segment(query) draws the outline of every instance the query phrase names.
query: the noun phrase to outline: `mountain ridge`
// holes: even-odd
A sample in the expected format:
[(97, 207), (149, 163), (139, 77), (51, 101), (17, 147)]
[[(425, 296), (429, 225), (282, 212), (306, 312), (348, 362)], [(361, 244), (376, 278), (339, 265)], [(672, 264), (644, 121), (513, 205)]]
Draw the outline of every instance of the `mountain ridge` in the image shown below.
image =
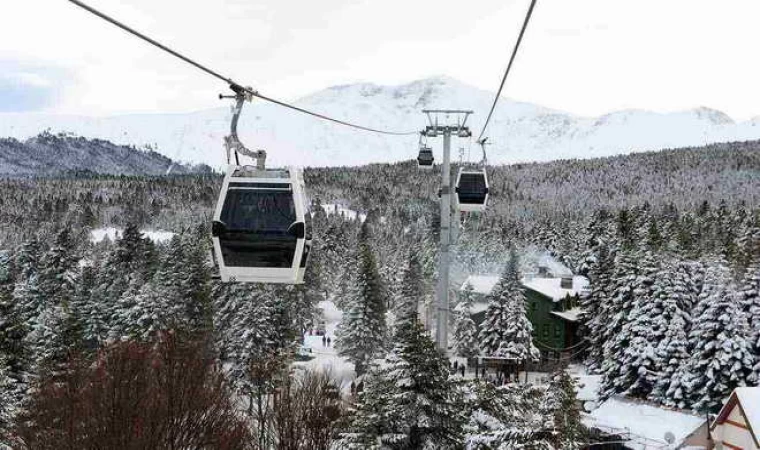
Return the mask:
[(179, 164), (151, 149), (138, 149), (132, 146), (122, 146), (100, 139), (89, 139), (64, 133), (54, 134), (47, 131), (23, 141), (13, 138), (0, 138), (0, 176), (11, 177), (59, 175), (83, 171), (96, 174), (123, 175), (161, 175), (169, 173), (180, 174), (207, 171), (211, 168), (198, 166), (193, 167), (183, 164)]
[[(737, 122), (721, 111), (705, 107), (666, 113), (638, 110), (615, 111), (596, 117), (585, 117), (503, 97), (496, 108), (488, 134), (493, 145), (489, 147), (489, 162), (507, 163), (604, 156), (712, 143), (760, 139), (760, 120)], [(218, 168), (225, 164), (222, 140), (229, 130), (229, 108), (222, 107), (186, 113), (131, 114), (107, 117), (68, 116), (46, 114), (0, 113), (0, 136), (26, 139), (46, 129), (108, 140), (121, 145), (149, 145), (171, 159), (192, 163), (205, 163)], [(326, 166), (349, 165), (406, 160), (416, 157), (418, 136), (397, 137), (371, 134), (323, 121), (264, 102), (256, 101), (244, 108), (239, 127), (240, 139), (251, 148), (265, 148), (269, 153), (269, 165)], [(371, 127), (396, 131), (414, 131), (424, 127), (426, 118), (420, 110), (438, 108), (472, 109), (476, 112), (468, 123), (476, 136), (491, 105), (493, 94), (446, 76), (438, 76), (390, 86), (365, 82), (332, 86), (300, 98), (293, 104), (333, 117)], [(454, 154), (479, 155), (479, 150), (470, 140), (453, 140)], [(440, 159), (440, 143), (433, 140), (434, 153)]]

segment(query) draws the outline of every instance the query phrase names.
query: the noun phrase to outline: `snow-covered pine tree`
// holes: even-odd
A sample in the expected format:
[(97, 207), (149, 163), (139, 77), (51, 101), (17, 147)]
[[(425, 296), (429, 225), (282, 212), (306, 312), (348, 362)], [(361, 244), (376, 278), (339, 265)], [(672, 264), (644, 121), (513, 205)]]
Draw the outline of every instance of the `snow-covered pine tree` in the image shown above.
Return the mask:
[(662, 305), (654, 299), (654, 288), (655, 278), (659, 268), (655, 257), (649, 248), (641, 251), (638, 258), (639, 274), (635, 281), (632, 306), (628, 317), (624, 324), (620, 334), (613, 339), (620, 340), (618, 347), (621, 351), (612, 357), (620, 357), (617, 373), (607, 373), (606, 377), (614, 377), (617, 390), (625, 387), (626, 394), (635, 397), (645, 398), (651, 391), (657, 378), (655, 373), (656, 361), (655, 349), (664, 330), (655, 328), (655, 319), (662, 314)]
[(684, 406), (688, 406), (695, 410), (716, 412), (722, 405), (723, 400), (737, 387), (746, 385), (748, 381), (753, 380), (753, 368), (755, 360), (750, 341), (750, 331), (746, 316), (742, 310), (739, 295), (732, 283), (730, 271), (724, 261), (719, 260), (712, 263), (708, 268), (705, 278), (705, 284), (699, 301), (704, 305), (699, 316), (695, 317), (689, 335), (691, 356), (685, 370), (677, 375), (684, 377), (681, 383), (686, 389)]
[(57, 233), (51, 247), (44, 253), (40, 262), (40, 288), (42, 293), (46, 298), (47, 304), (69, 305), (75, 289), (75, 274), (77, 267), (78, 257), (75, 252), (75, 247), (68, 230), (64, 228)]
[(545, 417), (540, 411), (546, 397), (546, 389), (529, 384), (516, 383), (499, 386), (480, 380), (469, 380), (464, 382), (460, 388), (463, 392), (463, 414), (467, 419), (465, 426), (465, 447), (469, 450), (498, 450), (502, 449), (537, 450), (548, 450), (553, 448), (547, 440), (554, 426), (553, 419)]
[(0, 254), (0, 354), (4, 359), (5, 373), (13, 380), (14, 384), (22, 381), (26, 372), (28, 359), (28, 352), (24, 345), (23, 340), (28, 330), (27, 325), (22, 318), (21, 311), (14, 299), (14, 292), (16, 284), (10, 267), (11, 259), (4, 254)]
[(355, 366), (357, 374), (363, 374), (377, 351), (384, 347), (386, 336), (386, 320), (385, 315), (387, 302), (384, 289), (377, 268), (374, 255), (369, 245), (369, 229), (366, 224), (362, 226), (359, 238), (358, 266), (352, 280), (347, 297), (344, 301), (345, 307), (343, 318), (336, 332), (337, 341), (336, 346), (339, 354), (348, 358)]
[(148, 239), (143, 237), (136, 225), (128, 224), (125, 228), (121, 238), (116, 241), (114, 247), (101, 262), (91, 296), (92, 304), (84, 332), (86, 340), (100, 342), (109, 335), (118, 339), (122, 336), (119, 327), (125, 326), (125, 315), (131, 302), (128, 298), (123, 298), (128, 291), (131, 296), (137, 295), (139, 288), (151, 279), (156, 265), (156, 253), (153, 243)]
[(747, 315), (747, 319), (751, 330), (751, 341), (753, 345), (753, 353), (759, 357), (754, 370), (754, 377), (755, 383), (760, 384), (760, 217), (749, 217), (743, 233), (739, 238), (737, 243), (738, 267), (743, 273), (740, 287), (742, 298), (742, 308)]
[(274, 359), (283, 358), (284, 349), (293, 343), (295, 336), (289, 328), (292, 324), (287, 317), (286, 306), (277, 293), (277, 289), (267, 286), (233, 283), (218, 283), (213, 287), (214, 309), (214, 328), (217, 347), (220, 352), (220, 359), (231, 366), (231, 376), (235, 385), (246, 393), (251, 386), (249, 368), (256, 359)]
[(43, 302), (39, 307), (37, 316), (32, 323), (30, 332), (25, 339), (28, 344), (32, 361), (35, 367), (53, 370), (66, 362), (71, 354), (83, 348), (82, 321), (79, 310), (75, 309), (73, 302), (76, 288), (77, 266), (78, 258), (74, 251), (75, 246), (67, 229), (62, 229), (57, 233), (51, 246), (43, 255), (39, 264), (38, 286), (39, 295)]
[(417, 252), (415, 247), (409, 253), (406, 266), (403, 271), (401, 282), (399, 299), (395, 303), (395, 322), (394, 326), (398, 330), (404, 323), (419, 320), (418, 315), (419, 305), (424, 302), (425, 294), (425, 289), (421, 266), (416, 256)]
[(532, 340), (532, 325), (526, 316), (526, 302), (521, 283), (519, 268), (519, 259), (516, 249), (512, 247), (507, 265), (499, 281), (488, 297), (488, 304), (483, 322), (479, 333), (480, 349), (482, 354), (491, 357), (508, 358), (520, 363), (530, 360), (538, 359), (540, 355)]
[(186, 320), (187, 327), (192, 330), (210, 330), (212, 321), (211, 314), (211, 273), (207, 261), (210, 248), (206, 229), (201, 226), (196, 229), (182, 234), (180, 243), (182, 259), (181, 277), (178, 285), (180, 298), (184, 309), (183, 313)]
[(590, 292), (582, 296), (581, 305), (583, 312), (582, 318), (589, 346), (587, 364), (590, 371), (594, 373), (600, 370), (603, 359), (603, 348), (606, 336), (605, 331), (610, 319), (615, 313), (611, 304), (611, 293), (613, 285), (613, 273), (615, 261), (614, 255), (607, 244), (603, 242), (597, 246), (597, 251), (588, 258), (589, 267), (587, 273), (591, 286)]
[(693, 272), (693, 263), (671, 259), (664, 262), (656, 276), (653, 288), (652, 305), (649, 312), (653, 317), (652, 340), (656, 342), (654, 374), (655, 378), (654, 387), (648, 397), (653, 401), (675, 407), (673, 395), (678, 395), (679, 383), (673, 376), (689, 357), (688, 339), (687, 335), (691, 321), (690, 312), (697, 300), (698, 291)]
[(0, 349), (0, 447), (4, 444), (3, 440), (12, 422), (17, 400), (15, 393), (16, 382), (10, 377), (10, 362), (5, 354)]
[(473, 301), (473, 294), (474, 290), (471, 284), (467, 283), (460, 295), (460, 300), (455, 309), (454, 334), (456, 354), (461, 357), (469, 359), (473, 358), (479, 354), (478, 337), (478, 332), (477, 327), (471, 316)]
[[(614, 271), (612, 277), (612, 288), (610, 294), (609, 309), (612, 313), (600, 335), (604, 356), (600, 370), (603, 376), (600, 392), (605, 396), (624, 391), (630, 386), (630, 381), (619, 376), (623, 369), (623, 354), (630, 342), (631, 336), (623, 331), (627, 329), (630, 314), (636, 297), (635, 292), (639, 278), (639, 265), (634, 253), (627, 249), (621, 249), (616, 252)], [(622, 224), (628, 224), (626, 219)]]
[(342, 436), (341, 443), (348, 449), (364, 449), (368, 448), (410, 450), (454, 449), (459, 447), (461, 440), (462, 424), (457, 405), (456, 391), (449, 380), (449, 361), (438, 352), (419, 321), (411, 321), (402, 324), (394, 347), (383, 360), (374, 365), (364, 378), (365, 386), (359, 397), (359, 401), (346, 431)]
[(543, 437), (556, 449), (567, 450), (579, 450), (586, 447), (588, 432), (581, 420), (581, 410), (578, 405), (576, 383), (564, 368), (560, 368), (553, 373), (539, 410), (545, 422)]

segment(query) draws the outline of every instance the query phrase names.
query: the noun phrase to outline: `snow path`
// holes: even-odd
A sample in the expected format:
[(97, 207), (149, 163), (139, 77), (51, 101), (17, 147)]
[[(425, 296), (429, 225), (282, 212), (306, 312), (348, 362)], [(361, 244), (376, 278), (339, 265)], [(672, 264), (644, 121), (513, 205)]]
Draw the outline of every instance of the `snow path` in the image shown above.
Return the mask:
[(324, 371), (330, 373), (333, 378), (340, 383), (344, 391), (349, 391), (351, 383), (356, 376), (353, 365), (344, 358), (338, 355), (335, 348), (335, 331), (342, 318), (342, 313), (335, 305), (332, 301), (323, 301), (318, 304), (318, 308), (322, 309), (325, 320), (326, 336), (332, 340), (330, 347), (323, 346), (322, 340), (322, 336), (310, 336), (307, 332), (304, 337), (304, 345), (312, 350), (312, 352), (316, 357), (310, 361), (293, 363), (295, 366), (313, 370)]

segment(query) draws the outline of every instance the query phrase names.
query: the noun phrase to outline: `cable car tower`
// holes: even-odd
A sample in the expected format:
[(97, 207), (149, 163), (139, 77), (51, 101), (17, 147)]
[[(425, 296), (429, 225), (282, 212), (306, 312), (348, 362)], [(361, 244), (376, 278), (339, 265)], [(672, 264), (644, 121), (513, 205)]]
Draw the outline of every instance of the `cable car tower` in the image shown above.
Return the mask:
[(467, 110), (423, 110), (422, 112), (427, 115), (429, 124), (421, 131), (421, 135), (428, 138), (443, 137), (443, 157), (440, 196), (440, 230), (439, 273), (436, 292), (437, 323), (436, 330), (436, 342), (439, 350), (445, 353), (448, 349), (449, 282), (449, 251), (451, 243), (457, 239), (459, 225), (452, 227), (452, 211), (459, 212), (454, 204), (451, 193), (451, 137), (468, 138), (473, 134), (466, 125), (468, 117), (474, 112)]

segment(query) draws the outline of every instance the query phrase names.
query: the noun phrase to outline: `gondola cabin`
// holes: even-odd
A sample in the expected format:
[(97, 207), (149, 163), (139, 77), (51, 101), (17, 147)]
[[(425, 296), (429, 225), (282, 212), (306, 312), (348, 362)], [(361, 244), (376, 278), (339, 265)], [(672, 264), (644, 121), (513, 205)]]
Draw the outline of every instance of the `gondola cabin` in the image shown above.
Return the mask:
[(461, 168), (458, 174), (455, 191), (457, 198), (457, 207), (460, 211), (471, 212), (480, 212), (485, 211), (489, 194), (489, 187), (485, 169), (478, 170), (466, 169)]
[(420, 148), (417, 160), (418, 162), (418, 168), (424, 170), (432, 170), (434, 161), (434, 156), (431, 148), (424, 146)]
[(304, 183), (300, 172), (295, 169), (273, 169), (263, 170), (250, 166), (229, 165), (216, 207), (212, 227), (214, 251), (222, 281), (231, 282), (302, 284), (311, 245), (311, 217), (305, 195)]

